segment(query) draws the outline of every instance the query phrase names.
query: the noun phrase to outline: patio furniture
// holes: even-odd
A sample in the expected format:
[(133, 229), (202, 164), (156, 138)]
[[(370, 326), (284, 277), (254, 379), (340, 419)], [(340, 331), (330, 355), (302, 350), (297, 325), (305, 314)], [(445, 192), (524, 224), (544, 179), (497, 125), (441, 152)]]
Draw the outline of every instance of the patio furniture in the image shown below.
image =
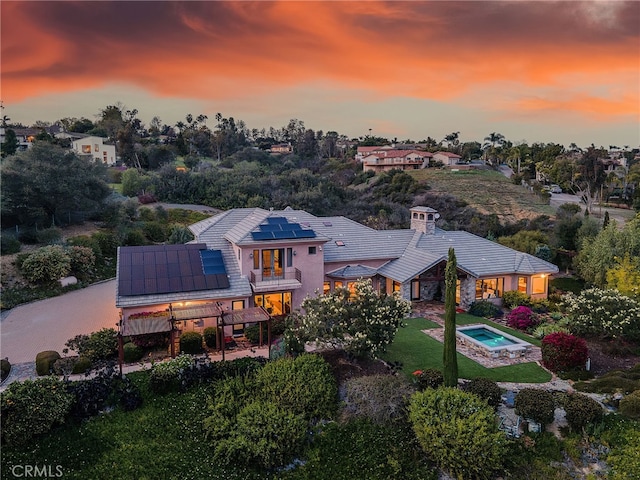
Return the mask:
[(508, 438), (520, 438), (521, 417), (517, 415), (515, 421), (508, 416), (504, 415), (500, 415), (500, 422), (499, 429), (505, 432)]

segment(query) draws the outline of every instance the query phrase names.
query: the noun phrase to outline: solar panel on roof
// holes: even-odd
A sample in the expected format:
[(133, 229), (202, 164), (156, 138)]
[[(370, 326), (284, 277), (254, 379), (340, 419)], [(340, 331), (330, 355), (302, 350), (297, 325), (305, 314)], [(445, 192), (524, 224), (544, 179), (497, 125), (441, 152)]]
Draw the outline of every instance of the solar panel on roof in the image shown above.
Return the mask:
[(286, 239), (295, 238), (295, 236), (292, 231), (282, 231), (278, 232), (273, 232), (275, 238), (278, 239)]
[(315, 238), (316, 234), (313, 230), (301, 230), (299, 231), (295, 231), (294, 233), (296, 238)]
[(266, 219), (269, 224), (283, 224), (289, 223), (286, 217), (270, 217)]
[(277, 231), (281, 231), (282, 229), (282, 225), (284, 224), (263, 224), (259, 226), (260, 231), (265, 232)]
[(273, 233), (274, 232), (252, 232), (251, 234), (253, 239), (256, 240), (270, 240), (274, 238)]

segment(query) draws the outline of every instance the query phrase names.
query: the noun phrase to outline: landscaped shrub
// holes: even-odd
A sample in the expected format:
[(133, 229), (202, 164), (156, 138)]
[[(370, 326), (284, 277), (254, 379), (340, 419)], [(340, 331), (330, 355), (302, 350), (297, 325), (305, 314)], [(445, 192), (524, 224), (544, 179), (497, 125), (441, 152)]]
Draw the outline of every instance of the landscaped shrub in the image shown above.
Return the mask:
[(193, 233), (186, 227), (179, 225), (174, 225), (171, 229), (170, 233), (167, 240), (167, 244), (183, 244), (188, 242), (194, 239)]
[(55, 282), (59, 279), (67, 276), (71, 270), (71, 261), (69, 256), (62, 246), (58, 245), (51, 245), (37, 249), (25, 259), (20, 268), (24, 276), (29, 282), (36, 283), (51, 283)]
[(71, 272), (79, 276), (87, 275), (94, 269), (96, 261), (96, 256), (94, 252), (91, 248), (82, 246), (72, 246), (65, 249), (70, 258)]
[(168, 235), (167, 228), (162, 223), (154, 221), (146, 221), (143, 227), (143, 231), (147, 239), (154, 243), (158, 243), (163, 242), (167, 239)]
[(203, 339), (201, 334), (194, 331), (183, 333), (180, 337), (180, 351), (185, 354), (200, 354), (203, 350)]
[(203, 334), (204, 341), (207, 347), (214, 349), (217, 347), (217, 343), (218, 331), (216, 327), (208, 327), (204, 329)]
[(115, 356), (118, 352), (117, 335), (116, 329), (111, 328), (104, 328), (88, 335), (84, 334), (78, 335), (68, 340), (65, 344), (68, 350), (74, 351), (80, 356), (85, 357), (94, 362), (108, 359)]
[(13, 235), (4, 234), (0, 236), (0, 254), (5, 255), (14, 254), (20, 252), (21, 248), (21, 244), (19, 240)]
[(508, 326), (519, 330), (526, 331), (534, 327), (539, 323), (539, 319), (528, 306), (520, 306), (513, 309), (507, 316), (507, 324)]
[(128, 342), (123, 345), (124, 363), (133, 363), (138, 361), (142, 358), (144, 354), (144, 350), (131, 342)]
[(193, 366), (195, 362), (194, 356), (186, 355), (180, 355), (175, 358), (168, 361), (155, 364), (152, 368), (149, 377), (149, 388), (155, 393), (161, 394), (178, 391), (181, 384), (180, 372)]
[(407, 381), (404, 376), (388, 375), (371, 375), (350, 379), (345, 383), (344, 413), (347, 418), (367, 418), (378, 424), (387, 424), (404, 417), (406, 413), (406, 407), (409, 398), (415, 390)]
[(568, 334), (569, 332), (568, 328), (558, 323), (545, 323), (537, 326), (531, 334), (536, 338), (541, 339), (550, 334), (560, 332)]
[(127, 246), (139, 246), (148, 244), (147, 238), (142, 230), (137, 228), (130, 228), (124, 232), (124, 235), (122, 241), (122, 245)]
[(625, 433), (619, 447), (613, 450), (607, 457), (607, 463), (611, 468), (608, 478), (611, 480), (624, 480), (637, 479), (640, 471), (640, 455), (637, 454), (640, 450), (640, 429), (636, 428), (629, 428)]
[(6, 358), (0, 360), (0, 370), (1, 374), (0, 379), (3, 381), (7, 378), (9, 374), (11, 369), (11, 365), (8, 359)]
[(72, 374), (79, 374), (87, 372), (92, 367), (92, 363), (90, 359), (83, 356), (79, 356), (74, 363), (72, 371)]
[(429, 458), (451, 475), (458, 478), (492, 478), (492, 474), (502, 468), (506, 453), (506, 437), (498, 428), (493, 409), (484, 401), (469, 393), (453, 388), (442, 387), (437, 389), (430, 389), (414, 394), (409, 404), (409, 417), (418, 441)]
[(504, 308), (512, 309), (519, 306), (531, 306), (532, 302), (531, 297), (525, 293), (518, 290), (504, 291), (502, 296)]
[(587, 358), (588, 360), (588, 348), (585, 340), (566, 333), (558, 332), (547, 335), (543, 338), (541, 348), (543, 365), (553, 372), (560, 372), (585, 369)]
[(595, 423), (602, 419), (603, 415), (603, 408), (597, 401), (583, 394), (575, 393), (566, 396), (564, 407), (568, 424), (573, 431), (580, 431), (588, 425)]
[(91, 235), (92, 240), (95, 240), (99, 247), (102, 254), (106, 257), (115, 257), (117, 253), (117, 249), (119, 245), (118, 239), (114, 233), (108, 232), (96, 232)]
[(54, 372), (53, 368), (54, 364), (57, 360), (61, 358), (60, 354), (56, 351), (42, 351), (37, 354), (35, 359), (36, 367), (36, 371), (39, 376), (49, 375)]
[(541, 389), (526, 388), (518, 392), (515, 399), (515, 413), (526, 419), (530, 419), (543, 425), (551, 423), (554, 419), (554, 412), (555, 408), (553, 395), (549, 392)]
[(27, 380), (10, 384), (4, 392), (0, 393), (0, 421), (2, 425), (1, 435), (3, 443), (18, 445), (29, 442), (32, 437), (47, 432), (56, 424), (63, 423), (73, 400), (73, 396), (66, 392), (65, 383), (54, 377), (46, 377), (35, 381)]
[(97, 415), (102, 411), (121, 404), (125, 410), (132, 410), (142, 403), (142, 398), (139, 391), (126, 377), (122, 378), (116, 368), (115, 362), (108, 362), (95, 372), (93, 378), (67, 383), (67, 391), (73, 395), (74, 400), (69, 413), (77, 419), (82, 419)]
[(487, 318), (498, 318), (503, 316), (503, 311), (497, 306), (491, 302), (484, 300), (476, 301), (471, 304), (468, 310), (468, 313), (475, 316)]
[(482, 399), (486, 400), (489, 405), (496, 409), (501, 401), (501, 392), (500, 388), (496, 382), (490, 379), (484, 378), (475, 378), (463, 386), (464, 391), (471, 393)]
[(260, 398), (278, 403), (282, 408), (287, 408), (297, 414), (301, 414), (307, 419), (331, 419), (337, 410), (337, 384), (329, 365), (322, 357), (312, 354), (303, 354), (294, 359), (288, 358), (283, 358), (269, 363), (256, 373), (256, 384), (260, 391)]
[(229, 464), (241, 461), (249, 465), (268, 469), (285, 465), (298, 455), (302, 449), (306, 437), (307, 423), (302, 415), (298, 415), (274, 402), (268, 401), (252, 401), (240, 410), (235, 419), (235, 424), (226, 437), (215, 442), (214, 453), (215, 458)]
[(640, 301), (621, 294), (616, 290), (603, 290), (596, 288), (584, 290), (578, 295), (570, 293), (564, 295), (562, 305), (571, 320), (570, 328), (573, 333), (579, 335), (609, 338), (620, 338), (635, 341), (640, 340)]
[(417, 388), (420, 391), (430, 388), (434, 389), (439, 387), (443, 385), (444, 379), (442, 371), (435, 369), (426, 369), (424, 370), (419, 370), (413, 373), (416, 382)]
[[(259, 325), (250, 325), (252, 326), (245, 327), (244, 331), (244, 335), (247, 340), (253, 344), (259, 344)], [(263, 341), (266, 341), (267, 334), (264, 328), (263, 331)]]
[(640, 419), (640, 390), (635, 390), (635, 391), (625, 396), (620, 400), (619, 409), (620, 413), (630, 418), (638, 420)]
[(576, 390), (595, 393), (610, 393), (620, 392), (628, 394), (636, 390), (640, 390), (640, 363), (631, 368), (626, 370), (616, 370), (608, 372), (589, 382), (577, 382), (574, 386)]

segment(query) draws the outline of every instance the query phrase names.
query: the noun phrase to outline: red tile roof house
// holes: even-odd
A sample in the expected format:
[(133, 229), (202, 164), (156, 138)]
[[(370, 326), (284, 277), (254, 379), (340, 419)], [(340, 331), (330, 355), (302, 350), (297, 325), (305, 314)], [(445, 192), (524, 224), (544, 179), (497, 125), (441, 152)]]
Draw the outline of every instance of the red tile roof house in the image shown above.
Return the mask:
[(428, 167), (429, 161), (434, 154), (428, 152), (413, 150), (384, 150), (367, 155), (362, 160), (363, 168), (363, 172), (372, 171), (377, 173), (396, 169), (407, 170), (419, 169)]
[(380, 293), (399, 292), (402, 297), (414, 301), (429, 301), (444, 293), (444, 273), (449, 247), (455, 248), (458, 265), (457, 303), (464, 309), (480, 298), (500, 303), (504, 291), (518, 290), (537, 298), (547, 298), (549, 276), (558, 272), (557, 266), (531, 255), (522, 253), (464, 231), (446, 231), (435, 227), (439, 214), (429, 207), (418, 206), (411, 209), (411, 227), (403, 230), (375, 230), (344, 217), (317, 217), (302, 210), (269, 211), (258, 208), (232, 209), (190, 226), (196, 238), (191, 244), (130, 247), (120, 247), (118, 251), (116, 304), (121, 310), (120, 332), (124, 336), (164, 331), (200, 331), (209, 326), (218, 326), (225, 337), (241, 332), (245, 324), (267, 321), (271, 316), (284, 315), (299, 307), (304, 298), (343, 287), (351, 288), (359, 278), (368, 278)]
[(443, 165), (448, 166), (455, 166), (459, 164), (462, 158), (461, 156), (451, 152), (441, 151), (434, 153), (432, 158), (434, 162), (442, 162)]

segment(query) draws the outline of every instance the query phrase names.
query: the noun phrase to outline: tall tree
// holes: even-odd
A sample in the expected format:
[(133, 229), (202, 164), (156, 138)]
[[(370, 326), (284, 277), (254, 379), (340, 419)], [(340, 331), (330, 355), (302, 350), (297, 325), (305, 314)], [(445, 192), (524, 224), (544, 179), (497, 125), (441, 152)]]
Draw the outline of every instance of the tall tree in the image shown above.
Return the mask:
[(93, 212), (111, 191), (105, 181), (105, 167), (101, 164), (78, 156), (60, 147), (44, 142), (35, 141), (31, 149), (7, 158), (1, 166), (2, 182), (2, 195), (3, 215), (13, 216), (20, 223), (46, 222), (50, 224), (68, 220), (74, 212)]
[(456, 295), (457, 273), (457, 263), (454, 248), (449, 248), (448, 255), (448, 259), (445, 271), (445, 316), (444, 339), (444, 347), (443, 356), (444, 370), (443, 374), (444, 378), (444, 386), (451, 387), (457, 386), (458, 380), (458, 370), (456, 352)]
[(14, 129), (6, 129), (5, 137), (5, 141), (1, 145), (0, 150), (1, 148), (1, 154), (2, 158), (12, 155), (16, 152), (19, 145), (19, 142), (15, 133)]

